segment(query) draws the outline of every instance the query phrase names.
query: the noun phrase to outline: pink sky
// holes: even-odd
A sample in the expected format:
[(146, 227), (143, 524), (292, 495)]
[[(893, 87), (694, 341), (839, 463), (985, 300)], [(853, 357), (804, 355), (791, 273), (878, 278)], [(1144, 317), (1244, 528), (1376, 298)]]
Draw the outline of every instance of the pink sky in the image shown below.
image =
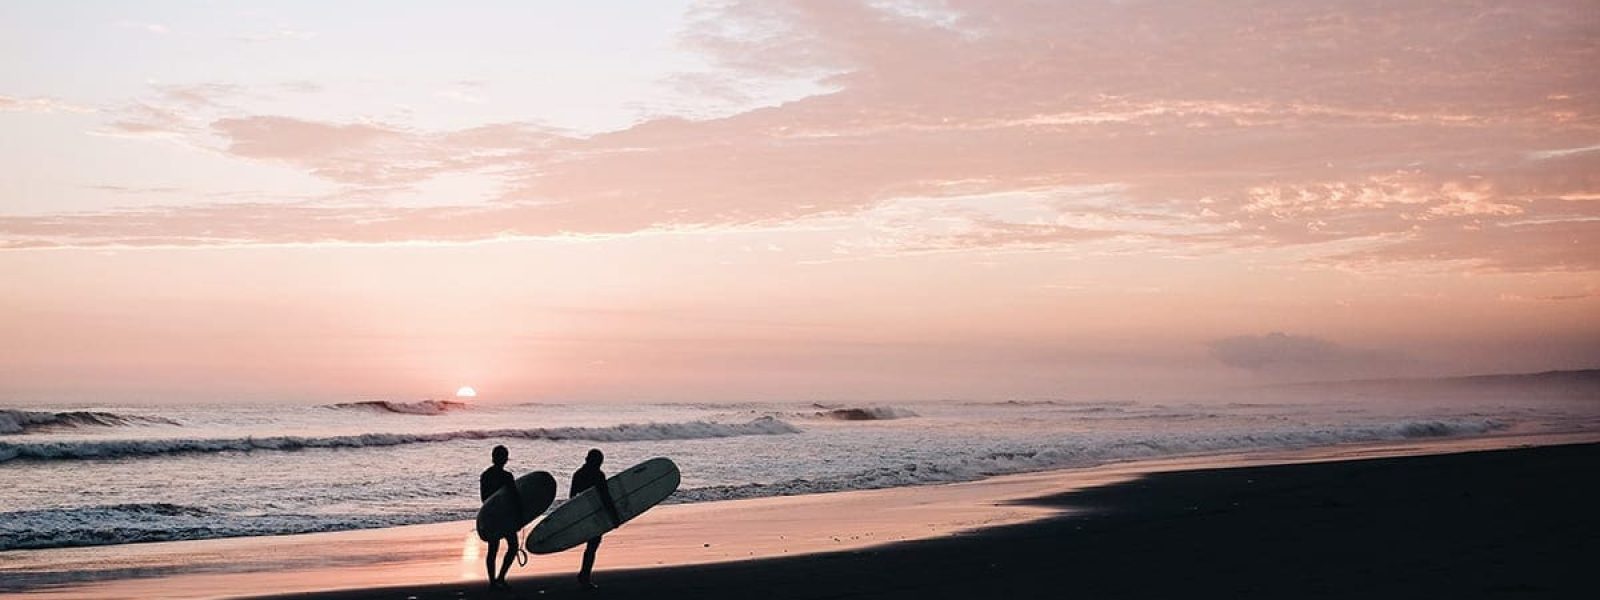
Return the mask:
[(474, 384), (486, 400), (908, 399), (1073, 396), (1306, 379), (1578, 368), (1600, 365), (1600, 6), (1598, 2), (894, 2), (484, 4), (466, 8), (270, 3), (254, 6), (9, 3), (0, 14), (0, 259), (0, 401), (427, 397)]

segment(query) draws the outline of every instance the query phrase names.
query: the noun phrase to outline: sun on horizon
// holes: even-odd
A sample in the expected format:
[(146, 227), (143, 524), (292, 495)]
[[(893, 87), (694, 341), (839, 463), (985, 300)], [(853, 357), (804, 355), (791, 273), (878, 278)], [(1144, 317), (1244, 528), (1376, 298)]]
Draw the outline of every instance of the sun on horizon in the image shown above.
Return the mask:
[(474, 388), (470, 386), (462, 386), (456, 391), (455, 396), (459, 398), (472, 398), (478, 396)]

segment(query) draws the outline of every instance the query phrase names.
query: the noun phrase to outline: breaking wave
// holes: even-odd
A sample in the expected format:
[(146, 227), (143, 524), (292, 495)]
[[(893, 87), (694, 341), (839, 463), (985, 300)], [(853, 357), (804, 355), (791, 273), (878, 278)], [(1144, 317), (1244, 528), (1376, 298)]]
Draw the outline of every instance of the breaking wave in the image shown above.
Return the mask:
[(115, 427), (135, 425), (179, 425), (176, 421), (159, 417), (120, 414), (108, 412), (84, 411), (44, 412), (7, 409), (0, 409), (0, 434), (19, 434), (76, 429), (84, 427)]
[(206, 439), (97, 440), (50, 442), (0, 443), (0, 462), (12, 460), (75, 460), (157, 456), (176, 454), (270, 451), (293, 451), (313, 449), (341, 449), (503, 438), (558, 441), (563, 440), (582, 440), (608, 442), (719, 438), (754, 435), (799, 434), (799, 429), (780, 419), (763, 417), (744, 423), (689, 422), (625, 424), (601, 427), (572, 427), (472, 430), (432, 433), (374, 433), (354, 435), (318, 437), (284, 436)]
[(453, 411), (466, 409), (470, 406), (464, 402), (444, 400), (424, 400), (413, 402), (381, 401), (363, 401), (325, 405), (324, 408), (344, 410), (361, 410), (382, 413), (390, 413), (427, 416), (440, 415)]
[(471, 518), (475, 509), (428, 512), (398, 512), (390, 514), (254, 514), (167, 503), (125, 504), (0, 512), (0, 551), (105, 545), (247, 536), (281, 535), (409, 525)]
[(863, 408), (835, 408), (815, 413), (813, 416), (837, 420), (852, 421), (887, 420), (915, 417), (919, 415), (908, 410), (889, 407), (865, 407)]

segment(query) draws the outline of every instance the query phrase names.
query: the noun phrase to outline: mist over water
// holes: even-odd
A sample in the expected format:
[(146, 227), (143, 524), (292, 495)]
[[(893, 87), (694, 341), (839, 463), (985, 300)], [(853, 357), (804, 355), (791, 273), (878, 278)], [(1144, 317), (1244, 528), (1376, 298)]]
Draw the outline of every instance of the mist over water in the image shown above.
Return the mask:
[(1586, 400), (1389, 402), (1364, 398), (1308, 403), (1252, 400), (1233, 402), (1066, 401), (936, 402), (893, 405), (807, 404), (472, 405), (452, 403), (362, 403), (285, 407), (36, 407), (0, 411), (0, 550), (10, 550), (368, 528), (472, 518), (477, 506), (477, 477), (496, 443), (511, 449), (511, 471), (550, 470), (563, 487), (590, 447), (604, 447), (612, 473), (653, 456), (671, 456), (683, 469), (684, 485), (671, 501), (686, 502), (942, 483), (1009, 473), (1094, 465), (1117, 460), (1227, 451), (1280, 449), (1411, 438), (1600, 430), (1598, 403)]

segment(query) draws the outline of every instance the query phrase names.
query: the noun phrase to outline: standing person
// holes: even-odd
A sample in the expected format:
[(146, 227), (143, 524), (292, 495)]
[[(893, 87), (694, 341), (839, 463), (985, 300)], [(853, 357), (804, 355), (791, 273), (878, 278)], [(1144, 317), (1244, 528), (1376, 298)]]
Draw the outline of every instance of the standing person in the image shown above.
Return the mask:
[[(598, 449), (590, 449), (586, 457), (585, 464), (573, 474), (569, 498), (574, 497), (591, 488), (596, 488), (602, 504), (614, 527), (619, 526), (622, 522), (606, 484), (606, 476), (600, 468), (604, 459), (603, 453)], [(583, 557), (582, 567), (578, 577), (581, 585), (592, 590), (598, 587), (592, 581), (592, 571), (598, 549), (603, 536), (597, 536), (588, 541)]]
[[(486, 501), (495, 493), (503, 488), (507, 488), (512, 496), (513, 506), (522, 506), (521, 496), (512, 473), (503, 468), (509, 459), (508, 449), (501, 444), (492, 449), (492, 465), (480, 475), (480, 491), (481, 501)], [(507, 549), (497, 578), (494, 569), (496, 555), (502, 540), (497, 539), (488, 541), (488, 551), (486, 561), (486, 568), (491, 588), (511, 589), (505, 578), (514, 561), (519, 550), (516, 531), (504, 537)]]

